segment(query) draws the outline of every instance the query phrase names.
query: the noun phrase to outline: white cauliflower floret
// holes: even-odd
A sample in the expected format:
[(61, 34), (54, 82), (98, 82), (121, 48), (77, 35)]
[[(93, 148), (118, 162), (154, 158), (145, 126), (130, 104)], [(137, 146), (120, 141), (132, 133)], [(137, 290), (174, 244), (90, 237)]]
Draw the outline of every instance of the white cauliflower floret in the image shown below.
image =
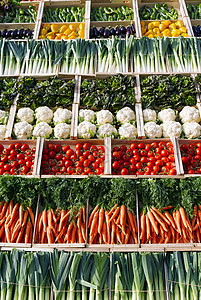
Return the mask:
[(32, 123), (34, 119), (34, 111), (32, 109), (28, 108), (21, 108), (18, 110), (17, 117), (21, 122), (27, 121), (25, 122)]
[(33, 126), (26, 121), (22, 121), (24, 122), (15, 123), (14, 128), (14, 132), (18, 140), (19, 139), (26, 139), (30, 137), (31, 137), (32, 133)]
[(52, 128), (45, 122), (41, 122), (35, 125), (37, 126), (34, 127), (33, 134), (34, 137), (40, 137), (49, 138), (49, 136), (50, 136), (52, 132)]
[(61, 124), (57, 124), (54, 129), (54, 134), (55, 138), (60, 139), (67, 139), (70, 135), (70, 127), (71, 129), (70, 125), (69, 125), (65, 123), (59, 123)]
[(135, 115), (134, 111), (130, 108), (129, 107), (125, 107), (118, 111), (116, 117), (117, 121), (121, 123), (121, 124), (128, 123), (132, 121), (135, 121)]
[(154, 122), (147, 122), (144, 127), (145, 131), (145, 135), (149, 138), (151, 139), (158, 138), (162, 137), (162, 129), (160, 125), (158, 125)]
[(6, 112), (2, 110), (0, 110), (0, 122), (3, 123), (4, 123), (6, 115)]
[(158, 118), (163, 122), (174, 121), (176, 117), (174, 110), (170, 108), (166, 108), (168, 109), (165, 109), (159, 112), (158, 114)]
[(6, 129), (6, 125), (0, 125), (0, 140), (4, 139), (5, 137)]
[(108, 110), (102, 110), (98, 112), (97, 112), (96, 116), (97, 120), (97, 124), (99, 125), (103, 125), (107, 123), (112, 123), (113, 121), (113, 114)]
[(163, 129), (163, 136), (166, 138), (170, 137), (174, 137), (179, 138), (181, 134), (182, 130), (181, 124), (178, 122), (172, 121), (168, 121), (170, 122), (166, 122), (161, 125)]
[(61, 108), (59, 108), (54, 112), (54, 116), (53, 120), (55, 124), (64, 123), (70, 123), (71, 121), (72, 116), (72, 112), (70, 110)]
[(98, 129), (97, 136), (98, 138), (102, 138), (110, 136), (112, 136), (113, 139), (117, 134), (117, 131), (115, 127), (110, 124), (103, 124), (105, 125), (101, 125)]
[(131, 139), (135, 139), (137, 136), (137, 128), (133, 125), (129, 123), (127, 123), (123, 124), (119, 129), (119, 132), (120, 138)]
[(150, 121), (155, 122), (156, 120), (156, 111), (151, 109), (147, 109), (143, 110), (143, 117), (145, 122), (152, 122)]
[(197, 108), (188, 106), (185, 106), (179, 114), (182, 123), (191, 122), (195, 122), (199, 123), (200, 122), (200, 118), (199, 111)]
[(182, 127), (183, 127), (183, 129), (184, 133), (187, 138), (192, 139), (199, 137), (201, 134), (201, 127), (198, 123), (194, 122), (187, 122), (185, 123), (184, 123)]
[(79, 121), (82, 122), (84, 121), (93, 122), (95, 117), (95, 112), (93, 110), (85, 109), (80, 109), (79, 112)]
[(43, 122), (50, 123), (52, 121), (53, 115), (53, 111), (49, 108), (46, 106), (42, 106), (44, 107), (40, 107), (36, 109), (36, 116), (37, 122)]
[(94, 137), (94, 136), (96, 132), (96, 126), (90, 122), (86, 121), (83, 122), (82, 122), (78, 125), (77, 129), (78, 135), (79, 138), (83, 138), (88, 139)]

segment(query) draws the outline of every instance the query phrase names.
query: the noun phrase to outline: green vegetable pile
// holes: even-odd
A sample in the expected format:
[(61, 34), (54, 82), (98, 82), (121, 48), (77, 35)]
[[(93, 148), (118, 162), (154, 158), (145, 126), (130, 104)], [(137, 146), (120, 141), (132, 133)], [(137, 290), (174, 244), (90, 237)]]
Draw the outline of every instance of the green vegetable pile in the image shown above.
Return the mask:
[(72, 105), (74, 98), (75, 79), (65, 80), (52, 77), (42, 81), (38, 81), (34, 78), (29, 77), (27, 78), (20, 78), (18, 82), (18, 88), (19, 98), (17, 103), (19, 107), (29, 107), (35, 109), (38, 107), (46, 105), (46, 106), (51, 107), (61, 106), (64, 108), (68, 107)]
[(0, 82), (0, 109), (9, 109), (9, 108), (13, 103), (14, 99), (17, 94), (17, 79), (12, 78), (8, 78), (2, 79), (1, 77)]
[(83, 80), (81, 85), (81, 89), (80, 102), (81, 107), (90, 108), (104, 109), (108, 109), (112, 112), (118, 111), (120, 109), (127, 106), (133, 108), (135, 101), (134, 91), (135, 83), (135, 77), (119, 75), (115, 75), (105, 79), (87, 80)]
[(174, 20), (178, 19), (178, 13), (176, 9), (172, 7), (172, 8), (169, 9), (167, 4), (166, 3), (160, 4), (156, 3), (153, 7), (154, 8), (149, 8), (151, 7), (144, 5), (146, 6), (141, 7), (139, 11), (139, 15), (141, 20)]
[(92, 6), (91, 13), (91, 21), (114, 21), (129, 20), (134, 20), (133, 9), (125, 6), (122, 6), (117, 8), (105, 7), (93, 8)]
[(64, 8), (57, 8), (53, 9), (49, 8), (44, 10), (43, 21), (44, 22), (48, 23), (49, 22), (84, 22), (85, 18), (85, 7), (81, 8), (82, 7), (69, 7), (71, 8), (66, 7)]
[(196, 90), (194, 82), (192, 77), (185, 76), (179, 75), (173, 75), (169, 76), (151, 76), (141, 77), (141, 100), (143, 109), (148, 108), (156, 109), (161, 108), (159, 109), (171, 107), (169, 108), (176, 109), (180, 108), (183, 106), (193, 106), (197, 103), (196, 96)]
[(27, 10), (26, 10), (22, 8), (18, 8), (12, 7), (6, 12), (0, 16), (0, 23), (34, 23), (36, 22), (37, 12), (34, 6), (29, 6)]
[(191, 4), (187, 4), (187, 8), (188, 14), (191, 20), (192, 19), (201, 19), (201, 3), (197, 5)]

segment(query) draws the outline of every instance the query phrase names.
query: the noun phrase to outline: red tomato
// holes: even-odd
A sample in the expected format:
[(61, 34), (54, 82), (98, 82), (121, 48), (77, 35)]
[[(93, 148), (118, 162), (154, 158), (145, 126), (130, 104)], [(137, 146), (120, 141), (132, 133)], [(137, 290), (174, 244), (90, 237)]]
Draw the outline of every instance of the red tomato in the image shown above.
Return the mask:
[(50, 151), (48, 155), (49, 155), (49, 158), (55, 158), (56, 153), (54, 152), (56, 151)]
[[(95, 170), (96, 175), (101, 175), (102, 174), (102, 170), (99, 168)], [(88, 173), (90, 173), (89, 171)]]
[(156, 155), (157, 154), (161, 154), (161, 151), (164, 149), (161, 147), (157, 147), (155, 150)]
[(84, 162), (86, 158), (84, 156), (80, 156), (79, 159), (82, 164)]
[(18, 154), (17, 153), (17, 158), (18, 160), (26, 158), (24, 157), (26, 156), (22, 153)]
[(123, 144), (120, 148), (120, 152), (121, 150), (124, 154), (125, 152), (127, 149), (128, 148), (124, 145)]
[(136, 165), (137, 170), (138, 169), (142, 169), (143, 165), (141, 162), (138, 162)]
[(159, 147), (165, 148), (166, 147), (166, 143), (162, 141), (160, 142), (159, 142), (158, 146), (159, 144)]
[(140, 155), (134, 155), (134, 159), (137, 161), (140, 161), (141, 159)]
[(59, 170), (58, 165), (57, 167), (56, 165), (51, 168), (51, 169), (53, 173), (55, 173), (59, 172)]
[(148, 158), (149, 157), (154, 157), (155, 156), (154, 152), (150, 151), (147, 153)]
[(169, 171), (169, 175), (176, 175), (177, 173), (175, 169), (173, 168)]
[(97, 151), (93, 151), (92, 155), (96, 158), (99, 156), (99, 152)]
[(186, 144), (182, 144), (180, 148), (182, 151), (187, 151), (188, 149), (188, 145)]
[(90, 151), (86, 150), (88, 151), (83, 152), (83, 156), (86, 158), (88, 158), (89, 154), (90, 156)]
[(25, 149), (29, 149), (29, 145), (27, 144), (23, 144), (21, 147), (21, 151), (23, 151), (23, 152), (27, 150)]
[(18, 161), (19, 165), (25, 166), (26, 163), (25, 160), (21, 159)]
[(4, 148), (4, 151), (3, 149), (2, 154), (6, 155), (7, 157), (10, 153), (10, 151), (8, 149)]
[(139, 143), (138, 146), (139, 149), (144, 149), (145, 148), (145, 144), (143, 143)]
[(82, 152), (80, 150), (76, 150), (75, 153), (77, 156), (82, 156)]
[(91, 166), (95, 169), (97, 169), (99, 165), (98, 163), (94, 162), (93, 162)]
[[(81, 150), (83, 145), (81, 143), (77, 143), (79, 144), (76, 144), (75, 148), (77, 149), (75, 150)], [(66, 152), (66, 151), (65, 150), (65, 152)]]
[(161, 169), (162, 172), (169, 173), (170, 170), (169, 169), (167, 166), (163, 166)]
[(104, 171), (104, 163), (100, 163), (102, 164), (99, 164), (99, 168), (103, 171)]
[(119, 152), (116, 151), (112, 153), (112, 158), (116, 160), (119, 160), (120, 158), (121, 157)]
[(135, 158), (134, 157), (130, 159), (130, 163), (133, 165), (135, 165), (137, 162)]
[(140, 161), (140, 162), (144, 163), (148, 163), (148, 158), (146, 157), (142, 157)]
[(50, 167), (52, 167), (56, 165), (56, 160), (51, 159), (50, 161), (49, 159), (49, 163)]
[(145, 167), (144, 170), (145, 172), (149, 172), (149, 173), (153, 170), (151, 168), (147, 167)]
[(71, 159), (74, 163), (77, 159), (78, 161), (78, 158), (76, 154), (75, 154), (71, 156), (70, 157), (70, 161)]
[[(14, 175), (15, 174), (17, 174), (17, 169), (15, 168), (11, 168), (10, 171), (10, 173)], [(2, 175), (1, 172), (1, 168), (0, 171), (0, 175)]]
[(196, 168), (199, 164), (199, 162), (197, 160), (193, 159), (190, 161), (191, 166), (194, 168)]
[(130, 149), (133, 150), (139, 147), (138, 146), (136, 143), (132, 143), (130, 146)]
[(86, 159), (83, 163), (83, 165), (86, 169), (87, 166), (88, 168), (91, 162), (90, 161), (90, 160)]
[(158, 146), (157, 142), (153, 142), (152, 144), (151, 142), (151, 148), (157, 148)]
[(140, 151), (140, 155), (145, 157), (146, 155), (147, 157), (147, 151), (145, 149)]
[(136, 172), (136, 166), (132, 165), (129, 167), (129, 170), (134, 173)]
[(127, 161), (127, 163), (130, 159), (130, 156), (128, 155), (123, 155), (123, 161)]
[(60, 168), (64, 166), (64, 162), (61, 160), (60, 160), (57, 162), (57, 166)]
[(194, 143), (190, 143), (189, 145), (189, 149), (195, 149), (196, 148), (196, 144)]
[(121, 175), (128, 175), (129, 173), (128, 169), (124, 168), (121, 170)]
[(133, 155), (138, 155), (140, 150), (138, 149), (134, 149), (133, 151)]
[(155, 165), (160, 167), (161, 166), (162, 168), (163, 164), (163, 161), (161, 160), (157, 160), (155, 163)]
[(119, 151), (119, 147), (114, 147), (112, 150), (112, 152), (116, 152), (117, 151), (118, 152)]
[(155, 156), (154, 156), (156, 160), (161, 160), (162, 159), (162, 155), (158, 153), (156, 153)]
[(156, 161), (156, 158), (154, 157), (149, 157), (149, 161), (153, 163), (157, 162)]
[(92, 162), (96, 161), (95, 160), (94, 156), (90, 154), (88, 157), (88, 161), (89, 160)]
[(1, 157), (1, 161), (5, 163), (6, 162), (8, 161), (7, 155), (6, 157), (5, 155)]
[(173, 167), (173, 163), (169, 162), (167, 162), (166, 165), (169, 169), (172, 169)]
[(199, 148), (201, 148), (201, 143), (197, 143), (196, 146)]
[(11, 167), (9, 164), (5, 164), (4, 167), (5, 172), (6, 171), (10, 171)]
[(156, 166), (153, 166), (153, 171), (157, 173), (157, 171), (158, 173), (160, 169), (158, 165), (154, 165)]
[(55, 150), (54, 149), (54, 145), (52, 143), (48, 143), (47, 146), (47, 148), (51, 151)]
[[(48, 161), (49, 160), (49, 156), (47, 154), (43, 154), (42, 158), (44, 161)], [(30, 159), (26, 159), (28, 158), (26, 155), (25, 159), (26, 161)], [(32, 158), (30, 160), (33, 158), (29, 157)]]
[(62, 150), (65, 154), (70, 148), (70, 146), (68, 145), (66, 145), (62, 147)]
[(149, 152), (151, 148), (151, 144), (147, 144), (145, 147), (145, 149), (148, 153)]
[(165, 165), (168, 161), (169, 163), (169, 161), (168, 157), (162, 157), (162, 159), (161, 159)]
[(78, 167), (82, 167), (82, 162), (80, 161), (76, 161), (75, 164), (74, 164), (76, 168)]
[(161, 151), (161, 155), (164, 157), (167, 157), (169, 155), (168, 151), (164, 149), (164, 150)]
[[(99, 150), (98, 149), (96, 145), (92, 145), (89, 150), (91, 152)], [(117, 148), (118, 148), (118, 147), (117, 146)], [(118, 150), (117, 149), (117, 151), (118, 151)]]
[[(84, 170), (85, 173), (88, 174), (92, 171), (91, 170), (89, 167), (85, 167)], [(98, 168), (95, 170), (100, 170)], [(98, 175), (99, 175), (99, 174), (98, 173)]]
[(123, 167), (128, 168), (129, 168), (130, 165), (129, 162), (124, 162), (123, 165)]
[(73, 163), (71, 162), (73, 161), (67, 160), (66, 159), (65, 166), (67, 169), (70, 165), (71, 167)]
[(119, 169), (120, 165), (118, 161), (116, 161), (112, 164), (112, 168), (116, 170)]
[(62, 148), (60, 144), (55, 144), (54, 146), (54, 150), (57, 154), (58, 153), (60, 152)]
[(25, 173), (29, 172), (29, 168), (27, 166), (23, 166), (22, 169), (22, 173), (27, 174)]
[(105, 149), (104, 146), (99, 146), (98, 148), (98, 152), (101, 153), (105, 153)]
[(196, 151), (197, 155), (201, 155), (201, 148), (197, 148)]
[(26, 164), (26, 165), (29, 169), (30, 167), (31, 169), (32, 163), (31, 161), (27, 161)]
[(13, 149), (10, 151), (10, 155), (17, 156), (17, 152)]
[(4, 147), (1, 143), (0, 145), (0, 152), (2, 152), (4, 148)]
[(56, 153), (55, 158), (57, 161), (62, 160), (63, 155), (60, 153), (58, 154), (57, 155)]
[(74, 151), (71, 149), (69, 149), (70, 150), (67, 150), (66, 154), (68, 159), (69, 158), (74, 154)]
[(153, 162), (149, 162), (151, 161), (147, 162), (147, 166), (152, 169), (154, 165)]
[(4, 168), (4, 162), (0, 162), (0, 168)]
[(16, 143), (15, 145), (15, 149), (19, 150), (21, 148), (22, 144), (20, 143)]
[(80, 175), (81, 173), (82, 175), (83, 169), (84, 171), (83, 167), (76, 167), (75, 170), (76, 174)]
[(174, 162), (175, 160), (174, 154), (170, 154), (168, 157), (168, 158), (170, 162)]
[(91, 147), (91, 144), (89, 143), (84, 143), (83, 145), (83, 149), (86, 151), (87, 150)]
[(63, 173), (61, 174), (66, 173), (66, 167), (63, 166), (60, 170), (60, 172)]
[[(15, 145), (14, 147), (14, 144), (10, 144), (8, 147), (8, 150), (10, 150), (14, 149)], [(1, 150), (1, 145), (3, 147), (1, 144), (0, 147), (0, 151), (4, 150), (2, 148)]]

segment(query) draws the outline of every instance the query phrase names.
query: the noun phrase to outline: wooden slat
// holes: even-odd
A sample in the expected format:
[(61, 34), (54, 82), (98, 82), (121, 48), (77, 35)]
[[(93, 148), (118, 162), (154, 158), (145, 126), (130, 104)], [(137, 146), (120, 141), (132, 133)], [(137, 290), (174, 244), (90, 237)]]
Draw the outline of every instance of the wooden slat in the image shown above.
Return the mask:
[(90, 20), (85, 20), (85, 40), (88, 40), (90, 37)]
[(182, 160), (180, 148), (179, 141), (177, 137), (176, 140), (177, 153), (178, 163), (179, 161), (180, 174), (183, 175), (184, 174), (184, 170)]
[(183, 0), (179, 0), (180, 10), (183, 17), (188, 17), (189, 16), (188, 13), (185, 1)]
[(40, 143), (41, 145), (40, 141), (40, 137), (37, 138), (36, 147), (35, 157), (33, 171), (33, 175), (39, 175), (41, 174), (36, 172), (38, 172), (38, 164), (40, 164), (39, 159), (40, 159), (41, 161), (42, 157), (39, 157), (40, 147)]
[(142, 114), (142, 110), (141, 103), (136, 103), (135, 105), (136, 121), (137, 125), (138, 137), (140, 138), (145, 136), (144, 132), (143, 119)]
[(178, 152), (178, 148), (177, 144), (176, 139), (175, 137), (171, 137), (171, 141), (173, 145), (174, 151), (175, 160), (176, 172), (177, 170), (177, 175), (180, 175), (181, 173), (180, 165), (179, 163)]
[(141, 95), (140, 80), (140, 76), (138, 75), (134, 76), (136, 77), (136, 81), (135, 92), (135, 98), (137, 103), (140, 103), (141, 101)]
[(140, 37), (142, 36), (140, 22), (139, 16), (139, 12), (137, 0), (132, 0), (133, 9), (134, 17), (135, 25), (136, 33), (136, 37)]
[(76, 139), (77, 139), (78, 135), (77, 132), (78, 122), (78, 118), (79, 104), (73, 104), (74, 108), (74, 118), (73, 133), (73, 138)]
[(44, 2), (42, 1), (40, 1), (38, 10), (37, 15), (37, 21), (41, 21), (43, 16), (44, 8)]
[(85, 4), (85, 21), (88, 20), (90, 20), (91, 6), (91, 1), (86, 1)]
[(105, 161), (104, 174), (107, 175), (112, 174), (112, 159), (111, 154), (112, 150), (111, 145), (111, 137), (106, 137), (104, 138), (105, 154)]
[(80, 75), (76, 75), (75, 78), (76, 81), (74, 93), (74, 104), (80, 104), (80, 97), (81, 81), (81, 77)]
[(136, 189), (136, 217), (138, 232), (137, 234), (138, 238), (138, 244), (140, 244), (140, 229), (139, 231), (140, 225), (140, 215), (139, 210), (140, 212), (139, 205), (139, 199), (138, 194)]
[(35, 221), (33, 233), (32, 242), (32, 246), (34, 244), (35, 240), (36, 227), (38, 218), (39, 210), (40, 195), (38, 195), (38, 199), (36, 208), (35, 217)]
[(40, 29), (42, 24), (42, 21), (41, 20), (37, 20), (35, 24), (35, 28), (34, 31), (33, 39), (36, 39), (34, 40), (38, 39), (40, 33)]
[(77, 104), (73, 104), (72, 107), (72, 114), (71, 125), (70, 138), (73, 139), (74, 137), (74, 129), (75, 115), (75, 105)]

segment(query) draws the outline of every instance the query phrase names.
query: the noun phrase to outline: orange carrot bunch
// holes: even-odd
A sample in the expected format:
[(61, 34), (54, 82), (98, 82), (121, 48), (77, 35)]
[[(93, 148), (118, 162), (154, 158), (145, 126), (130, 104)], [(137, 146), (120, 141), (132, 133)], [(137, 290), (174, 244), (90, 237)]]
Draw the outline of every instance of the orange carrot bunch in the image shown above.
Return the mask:
[(180, 207), (171, 214), (167, 211), (173, 207), (171, 206), (162, 208), (163, 214), (157, 208), (153, 207), (148, 211), (146, 215), (141, 213), (140, 218), (140, 238), (141, 244), (159, 244), (166, 243), (164, 244), (171, 243), (188, 243), (192, 241), (193, 235), (193, 229), (187, 214), (185, 212), (184, 208)]
[(97, 205), (92, 212), (90, 216), (88, 224), (89, 234), (89, 244), (131, 244), (133, 243), (138, 244), (137, 234), (138, 230), (137, 229), (137, 225), (135, 216), (131, 210), (124, 205), (119, 206), (115, 205), (110, 211), (106, 211), (102, 208)]
[(193, 235), (193, 242), (198, 243), (200, 243), (201, 241), (201, 205), (199, 205), (199, 209), (198, 210), (197, 205), (195, 205), (194, 208), (194, 216), (192, 221)]
[(25, 212), (24, 213), (23, 208), (19, 203), (13, 204), (13, 201), (10, 201), (10, 203), (4, 202), (0, 204), (0, 242), (9, 243), (31, 243), (32, 241), (34, 225), (34, 215), (32, 210), (29, 206)]
[(86, 216), (85, 205), (77, 211), (73, 209), (71, 210), (56, 210), (55, 213), (53, 209), (49, 210), (43, 210), (43, 212), (40, 212), (38, 216), (37, 221), (35, 236), (35, 242), (43, 244), (46, 243), (50, 244), (59, 243), (84, 243), (86, 240)]

